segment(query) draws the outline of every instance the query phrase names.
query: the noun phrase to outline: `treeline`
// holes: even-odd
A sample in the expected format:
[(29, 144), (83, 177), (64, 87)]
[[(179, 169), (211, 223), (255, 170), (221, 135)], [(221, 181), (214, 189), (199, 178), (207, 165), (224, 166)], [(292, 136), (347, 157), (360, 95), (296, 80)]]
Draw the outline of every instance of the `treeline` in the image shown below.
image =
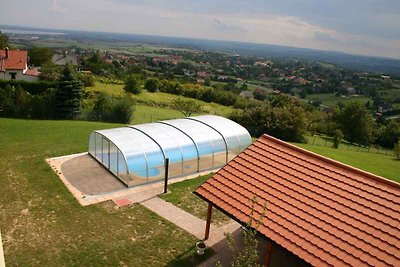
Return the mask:
[(218, 86), (212, 87), (207, 87), (196, 84), (188, 83), (184, 83), (164, 79), (160, 80), (156, 78), (143, 78), (143, 76), (137, 75), (130, 75), (125, 81), (124, 89), (128, 92), (138, 94), (142, 92), (142, 89), (145, 89), (149, 92), (162, 92), (186, 97), (201, 100), (208, 103), (212, 102), (226, 106), (243, 107), (247, 105), (247, 100), (232, 92), (224, 89)]
[(329, 136), (334, 140), (334, 147), (339, 147), (341, 140), (344, 140), (350, 143), (365, 146), (369, 146), (374, 144), (391, 149), (400, 141), (400, 122), (392, 120), (374, 120), (369, 110), (363, 105), (356, 102), (352, 102), (347, 105), (341, 106), (327, 113), (322, 113), (317, 109), (303, 102), (300, 102), (286, 95), (269, 96), (264, 102), (259, 102), (251, 107), (240, 109), (232, 113), (230, 118), (245, 127), (252, 135), (257, 137), (265, 133), (287, 141), (298, 142), (306, 142), (305, 136), (308, 134), (319, 134)]

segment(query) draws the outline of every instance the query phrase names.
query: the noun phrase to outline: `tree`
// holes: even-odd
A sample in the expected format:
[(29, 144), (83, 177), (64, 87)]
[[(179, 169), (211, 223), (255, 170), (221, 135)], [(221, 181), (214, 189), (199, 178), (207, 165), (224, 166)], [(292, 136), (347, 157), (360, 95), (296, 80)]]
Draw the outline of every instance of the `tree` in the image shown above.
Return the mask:
[(343, 134), (341, 130), (337, 129), (335, 131), (334, 129), (333, 138), (333, 148), (338, 148), (343, 137)]
[(54, 81), (58, 80), (61, 74), (61, 67), (57, 65), (52, 62), (48, 62), (50, 63), (43, 64), (40, 70), (40, 76), (39, 76), (41, 80), (50, 81)]
[(56, 118), (63, 119), (72, 119), (76, 117), (80, 111), (80, 102), (82, 98), (82, 86), (81, 81), (77, 80), (72, 70), (71, 66), (67, 65), (63, 70), (62, 76), (58, 79), (57, 88), (55, 96), (55, 103), (54, 105)]
[(372, 116), (366, 108), (365, 105), (355, 102), (351, 102), (340, 110), (337, 110), (334, 118), (339, 125), (341, 129), (346, 140), (352, 143), (358, 143), (362, 145), (369, 145), (372, 140), (372, 131), (374, 124)]
[(109, 67), (109, 66), (102, 58), (99, 52), (94, 52), (94, 53), (87, 57), (83, 57), (82, 60), (81, 64), (83, 69), (88, 70), (97, 75), (105, 74), (108, 71), (106, 71)]
[(93, 75), (89, 74), (87, 74), (79, 73), (77, 77), (83, 84), (86, 87), (91, 87), (95, 85), (95, 80)]
[(129, 75), (127, 79), (125, 80), (125, 84), (124, 89), (125, 91), (130, 92), (134, 94), (140, 94), (141, 92), (141, 85), (139, 79), (134, 75)]
[(246, 128), (250, 132), (252, 136), (260, 136), (265, 133), (266, 133), (286, 141), (299, 142), (305, 142), (305, 135), (307, 128), (306, 114), (303, 108), (296, 106), (292, 104), (288, 106), (278, 107), (273, 107), (267, 104), (264, 104), (259, 106), (254, 107), (243, 110), (233, 112), (230, 116), (230, 118)]
[(9, 47), (9, 40), (8, 36), (0, 31), (0, 49), (6, 49), (4, 48)]
[(383, 147), (389, 148), (393, 148), (395, 145), (400, 139), (400, 123), (393, 121), (395, 120), (391, 120), (388, 122), (379, 129), (376, 138), (376, 143), (382, 146)]
[(173, 107), (181, 112), (185, 117), (189, 117), (190, 116), (194, 113), (198, 113), (202, 111), (202, 107), (200, 104), (193, 100), (186, 100), (182, 98), (176, 98), (178, 99), (174, 99), (173, 104), (172, 102)]
[(394, 154), (396, 159), (399, 160), (400, 160), (400, 139), (395, 146), (394, 149)]
[(49, 48), (43, 47), (35, 47), (28, 51), (29, 61), (29, 63), (32, 65), (37, 66), (41, 66), (47, 64), (49, 64), (52, 60), (53, 53), (52, 52)]
[(144, 88), (149, 92), (156, 92), (158, 89), (159, 83), (158, 79), (154, 78), (150, 78), (145, 81)]

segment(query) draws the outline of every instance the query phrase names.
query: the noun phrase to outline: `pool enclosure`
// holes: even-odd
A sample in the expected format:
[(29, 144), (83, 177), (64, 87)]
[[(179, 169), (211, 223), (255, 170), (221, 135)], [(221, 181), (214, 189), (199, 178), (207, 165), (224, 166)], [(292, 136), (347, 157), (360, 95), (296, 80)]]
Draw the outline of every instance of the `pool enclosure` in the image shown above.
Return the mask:
[(168, 178), (180, 177), (189, 174), (218, 168), (223, 166), (230, 160), (251, 144), (251, 137), (246, 129), (233, 121), (222, 117), (210, 115), (191, 117), (157, 122), (96, 131), (91, 134), (89, 140), (89, 153), (99, 162), (129, 187), (165, 179), (166, 158), (169, 160), (168, 169)]

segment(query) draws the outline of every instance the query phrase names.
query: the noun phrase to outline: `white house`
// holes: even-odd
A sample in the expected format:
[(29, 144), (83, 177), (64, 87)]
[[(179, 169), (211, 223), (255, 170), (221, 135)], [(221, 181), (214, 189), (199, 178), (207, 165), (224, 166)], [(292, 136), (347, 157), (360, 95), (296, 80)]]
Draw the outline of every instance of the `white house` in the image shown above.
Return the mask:
[(28, 68), (28, 58), (27, 51), (23, 50), (10, 50), (7, 48), (0, 51), (0, 79), (10, 80), (38, 81), (40, 73), (37, 69), (32, 69)]

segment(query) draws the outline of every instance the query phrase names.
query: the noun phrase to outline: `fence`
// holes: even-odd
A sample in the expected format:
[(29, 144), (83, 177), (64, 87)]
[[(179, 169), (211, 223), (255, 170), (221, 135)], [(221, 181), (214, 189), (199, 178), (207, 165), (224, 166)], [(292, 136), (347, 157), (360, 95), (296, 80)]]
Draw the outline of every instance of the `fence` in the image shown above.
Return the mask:
[[(364, 152), (375, 153), (387, 155), (394, 156), (394, 151), (389, 149), (386, 149), (376, 145), (366, 146), (364, 146), (356, 144), (352, 144), (348, 142), (344, 141), (340, 141), (339, 149), (351, 151)], [(308, 143), (313, 145), (320, 146), (329, 147), (333, 147), (333, 139), (332, 137), (317, 135), (312, 136), (308, 137)]]

